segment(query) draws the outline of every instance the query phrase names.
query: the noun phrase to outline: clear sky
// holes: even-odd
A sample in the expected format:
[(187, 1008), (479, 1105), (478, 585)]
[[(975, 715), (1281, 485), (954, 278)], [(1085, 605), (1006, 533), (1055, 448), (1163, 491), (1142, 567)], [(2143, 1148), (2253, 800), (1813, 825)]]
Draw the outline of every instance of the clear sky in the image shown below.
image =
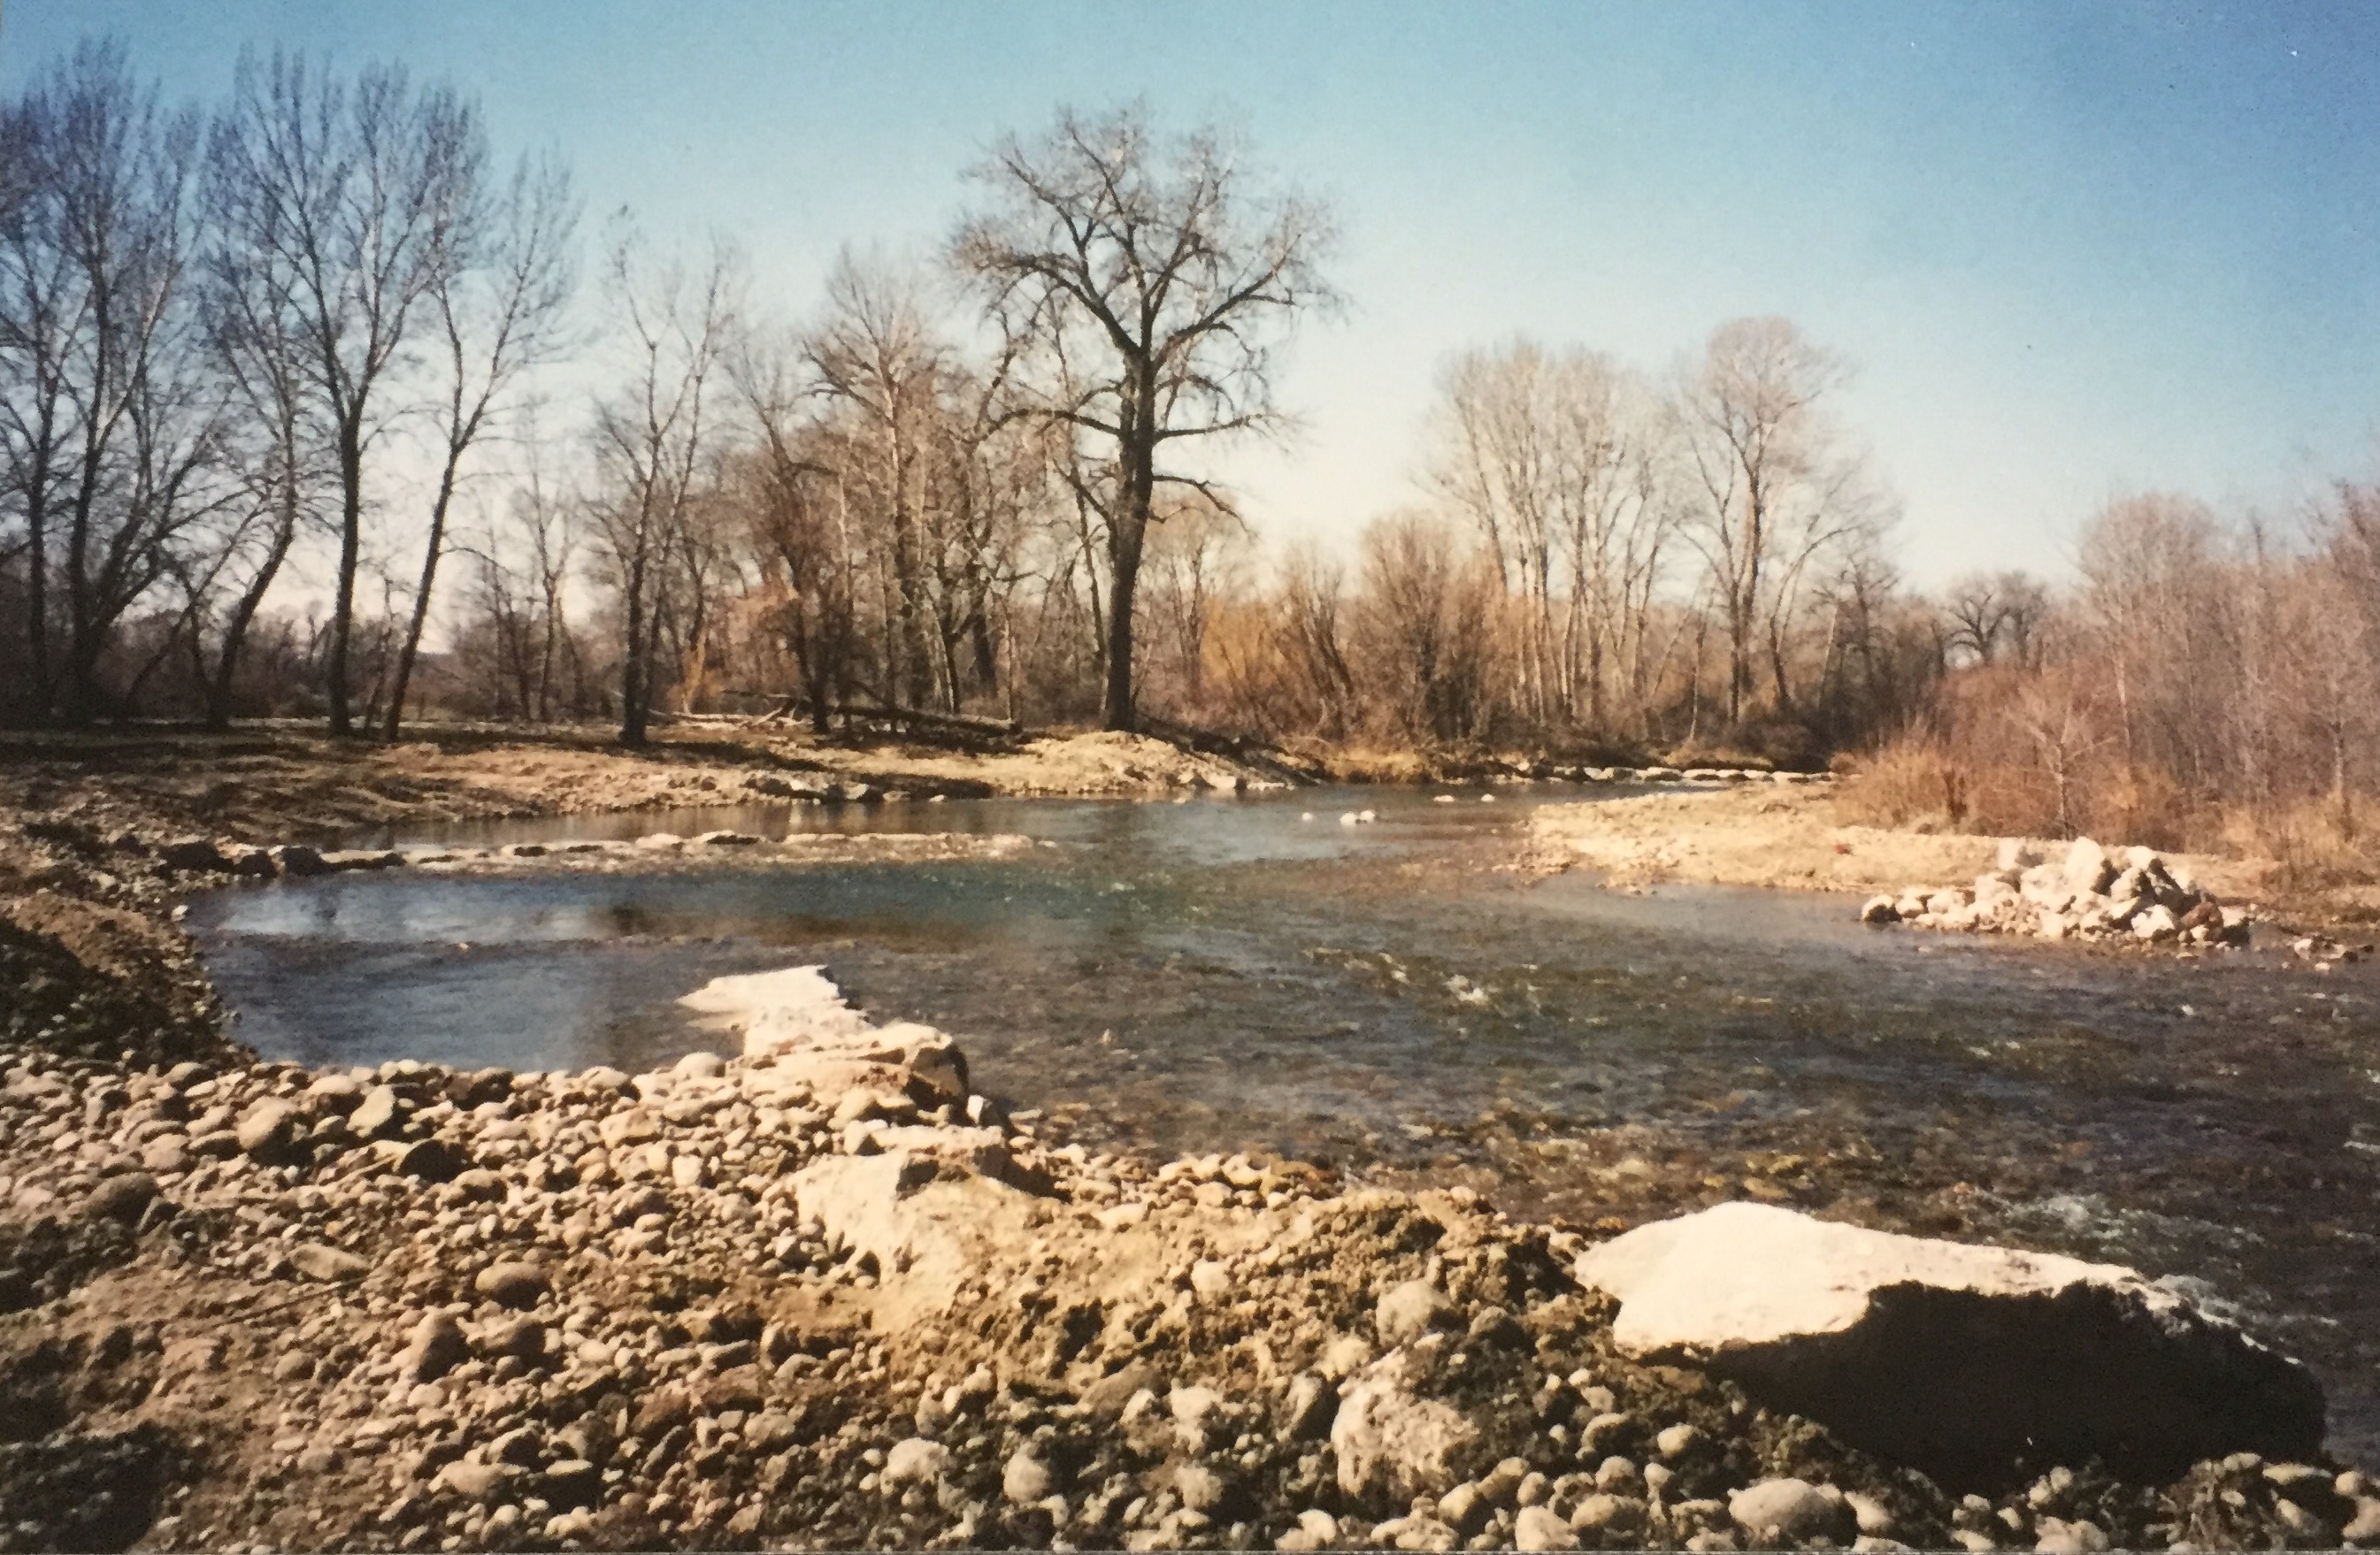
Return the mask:
[(243, 43), (326, 50), (342, 65), (394, 56), (479, 95), (501, 149), (552, 143), (570, 157), (592, 215), (626, 204), (658, 235), (730, 233), (752, 256), (758, 298), (789, 315), (806, 314), (842, 244), (924, 252), (947, 232), (966, 194), (959, 175), (1003, 128), (1038, 129), (1061, 103), (1096, 110), (1138, 96), (1176, 125), (1219, 116), (1246, 130), (1265, 161), (1334, 204), (1345, 234), (1333, 272), (1353, 307), (1298, 342), (1286, 388), (1306, 428), (1293, 449), (1238, 458), (1232, 468), (1265, 531), (1342, 537), (1414, 494), (1415, 452), (1438, 365), (1451, 350), (1523, 331), (1664, 369), (1726, 317), (1782, 312), (1860, 366), (1843, 407), (1905, 501), (1900, 552), (1920, 585), (1982, 565), (2062, 570), (2075, 524), (2112, 493), (2155, 485), (2283, 513), (2333, 476), (2374, 473), (2380, 429), (2380, 6), (2131, 4), (777, 4), (756, 0), (4, 0), (0, 91), (86, 32), (115, 32), (176, 92), (220, 92)]

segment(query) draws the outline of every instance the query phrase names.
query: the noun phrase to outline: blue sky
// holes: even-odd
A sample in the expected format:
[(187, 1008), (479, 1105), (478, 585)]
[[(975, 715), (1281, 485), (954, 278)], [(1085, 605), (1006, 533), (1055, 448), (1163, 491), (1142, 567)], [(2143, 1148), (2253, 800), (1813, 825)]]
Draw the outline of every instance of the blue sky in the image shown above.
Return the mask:
[(1306, 425), (1295, 446), (1232, 461), (1265, 531), (1341, 538), (1415, 494), (1415, 452), (1438, 365), (1451, 351), (1523, 331), (1663, 370), (1726, 317), (1782, 312), (1860, 366), (1842, 407), (1905, 502), (1899, 552), (1921, 585), (1976, 565), (2064, 567), (2075, 525), (2109, 495), (2154, 485), (2285, 514), (2334, 476), (2374, 474), (2380, 443), (2380, 6), (2005, 5), (822, 5), (529, 0), (405, 4), (405, 0), (9, 0), (0, 28), (0, 90), (86, 32), (117, 32), (176, 92), (219, 92), (243, 43), (327, 50), (342, 64), (395, 56), (479, 95), (501, 147), (552, 144), (569, 155), (592, 213), (627, 204), (658, 235), (730, 233), (751, 255), (759, 299), (789, 316), (806, 313), (839, 246), (929, 249), (965, 200), (961, 172), (1002, 128), (1039, 128), (1061, 102), (1095, 109), (1139, 96), (1177, 125), (1218, 116), (1245, 128), (1268, 164), (1334, 203), (1345, 236), (1332, 272), (1353, 306), (1300, 338), (1285, 388)]

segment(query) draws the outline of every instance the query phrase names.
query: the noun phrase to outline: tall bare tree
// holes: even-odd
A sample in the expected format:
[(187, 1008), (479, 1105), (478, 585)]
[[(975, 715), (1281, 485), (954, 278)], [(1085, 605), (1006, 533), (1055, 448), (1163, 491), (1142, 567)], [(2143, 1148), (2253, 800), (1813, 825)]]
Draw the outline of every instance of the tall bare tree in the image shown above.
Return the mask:
[(2225, 629), (2222, 528), (2205, 504), (2175, 493), (2158, 492), (2122, 497), (2107, 504), (2086, 523), (2077, 553), (2083, 581), (2080, 602), (2114, 693), (2119, 748), (2128, 773), (2157, 766), (2195, 785), (2214, 774), (2215, 710), (2237, 662)]
[(1478, 531), (1496, 560), (1499, 578), (1521, 599), (1520, 698), (1529, 715), (1551, 727), (1578, 722), (1598, 735), (1609, 732), (1616, 697), (1641, 698), (1652, 611), (1672, 532), (1675, 504), (1664, 483), (1668, 468), (1657, 404), (1636, 378), (1600, 354), (1580, 350), (1552, 352), (1520, 339), (1494, 351), (1462, 353), (1442, 372), (1429, 482), (1447, 504)]
[(298, 257), (285, 245), (263, 240), (242, 225), (245, 217), (276, 218), (254, 208), (237, 139), (219, 133), (211, 140), (207, 179), (208, 238), (200, 261), (200, 295), (207, 333), (236, 411), (226, 449), (244, 497), (205, 563), (188, 573), (189, 645), (209, 727), (228, 727), (241, 661), (256, 619), (302, 533), (319, 522), (323, 495), (338, 485), (329, 425), (308, 375), (310, 339), (298, 292)]
[(1299, 314), (1336, 301), (1318, 268), (1331, 233), (1321, 206), (1293, 194), (1252, 188), (1238, 153), (1211, 129), (1160, 141), (1141, 107), (1090, 120), (1065, 112), (1049, 135), (1029, 143), (1010, 136), (975, 174), (988, 205), (965, 223), (952, 249), (955, 264), (983, 283), (988, 310), (1008, 338), (1031, 346), (1015, 380), (1020, 410), (1062, 423), (1089, 445), (1081, 482), (1101, 519), (1109, 565), (1102, 719), (1109, 729), (1130, 729), (1135, 719), (1134, 607), (1143, 550), (1160, 483), (1202, 484), (1186, 469), (1160, 463), (1168, 445), (1281, 431), (1273, 352)]
[(1698, 500), (1689, 534), (1706, 560), (1728, 638), (1728, 721), (1741, 723), (1754, 696), (1758, 656), (1766, 649), (1779, 711), (1791, 712), (1784, 637), (1814, 563), (1829, 545), (1882, 520), (1883, 506), (1863, 462), (1845, 449), (1820, 410), (1820, 401), (1848, 380), (1848, 369), (1839, 358), (1811, 343), (1786, 319), (1735, 320), (1715, 329), (1699, 361), (1684, 376), (1676, 397), (1679, 418)]
[(52, 686), (49, 588), (55, 513), (70, 464), (78, 412), (68, 386), (71, 341), (82, 311), (52, 188), (49, 115), (38, 90), (0, 115), (0, 457), (5, 457), (8, 517), (22, 536), (9, 549), (24, 557), (26, 634), (22, 695), (32, 716), (44, 717), (50, 711)]
[[(197, 205), (198, 115), (166, 109), (131, 77), (121, 44), (92, 42), (55, 66), (12, 112), (20, 193), (0, 238), (0, 442), (6, 445), (7, 487), (28, 532), (30, 642), (39, 698), (78, 723), (95, 716), (108, 700), (100, 671), (125, 614), (176, 571), (178, 548), (220, 499), (214, 456), (223, 431), (218, 390), (189, 282)], [(63, 644), (49, 615), (53, 587), (64, 592)], [(62, 645), (64, 676), (53, 685), (53, 651)]]
[(1205, 671), (1208, 643), (1218, 605), (1230, 584), (1238, 554), (1250, 537), (1243, 516), (1196, 492), (1179, 511), (1169, 514), (1153, 537), (1149, 556), (1153, 580), (1148, 600), (1158, 630), (1158, 650), (1187, 712), (1194, 716), (1203, 711), (1207, 692)]
[(1495, 580), (1481, 570), (1492, 565), (1464, 544), (1450, 523), (1426, 513), (1400, 513), (1369, 526), (1363, 539), (1364, 593), (1356, 634), (1399, 733), (1418, 743), (1456, 744), (1486, 734), (1490, 719), (1491, 593)]
[(847, 442), (859, 458), (844, 470), (843, 500), (863, 509), (862, 522), (880, 543), (872, 547), (880, 601), (882, 700), (921, 708), (928, 700), (934, 659), (926, 642), (927, 590), (924, 541), (940, 384), (951, 351), (931, 329), (916, 278), (845, 252), (827, 277), (827, 313), (808, 337), (807, 354), (820, 390), (848, 426)]
[(722, 433), (714, 381), (729, 351), (737, 321), (738, 264), (731, 250), (718, 244), (699, 273), (654, 256), (632, 233), (617, 238), (611, 251), (605, 288), (626, 358), (621, 386), (598, 405), (594, 428), (598, 488), (590, 504), (594, 535), (619, 601), (621, 640), (621, 742), (644, 745), (656, 694), (660, 654), (678, 584), (699, 576), (698, 490)]
[(2006, 570), (1996, 573), (1970, 573), (1952, 582), (1943, 596), (1943, 607), (1951, 626), (1949, 647), (1977, 664), (1992, 664), (2006, 656), (2023, 665), (2031, 662), (2047, 608), (2047, 589), (2038, 579), (2021, 570)]
[(507, 407), (507, 398), (524, 377), (553, 358), (565, 345), (561, 327), (575, 279), (569, 247), (577, 216), (567, 173), (558, 163), (522, 161), (501, 193), (483, 193), (485, 150), (476, 140), (463, 151), (466, 164), (455, 181), (460, 202), (436, 213), (427, 307), (436, 327), (443, 383), (437, 408), (440, 465), (431, 507), (419, 579), (397, 657), (385, 719), (386, 737), (397, 738), (466, 458)]
[(306, 383), (325, 419), (339, 490), (338, 550), (326, 664), (329, 723), (334, 735), (354, 730), (349, 666), (358, 572), (362, 555), (367, 456), (398, 409), (391, 385), (449, 253), (440, 238), (450, 220), (475, 200), (480, 136), (476, 110), (445, 86), (417, 87), (401, 67), (369, 66), (348, 82), (299, 56), (276, 52), (268, 61), (242, 57), (229, 110), (216, 126), (217, 159), (228, 197), (220, 209), (261, 261), (285, 270), (305, 336)]

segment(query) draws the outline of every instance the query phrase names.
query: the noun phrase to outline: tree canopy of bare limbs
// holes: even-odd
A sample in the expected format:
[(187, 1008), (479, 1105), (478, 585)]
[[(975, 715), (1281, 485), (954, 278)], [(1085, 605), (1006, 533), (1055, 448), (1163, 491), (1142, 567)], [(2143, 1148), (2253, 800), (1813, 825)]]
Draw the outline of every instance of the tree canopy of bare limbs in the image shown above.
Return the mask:
[(575, 281), (572, 241), (577, 216), (567, 171), (554, 161), (522, 159), (502, 189), (487, 188), (485, 146), (474, 143), (456, 179), (458, 199), (436, 215), (427, 308), (434, 328), (440, 381), (436, 411), (439, 461), (418, 585), (396, 662), (385, 714), (386, 737), (397, 738), (467, 456), (512, 406), (511, 399), (526, 378), (556, 357), (565, 344), (560, 333)]
[(1645, 383), (1599, 353), (1575, 349), (1555, 352), (1518, 339), (1497, 350), (1463, 352), (1442, 374), (1427, 483), (1448, 508), (1477, 531), (1504, 589), (1518, 599), (1518, 697), (1529, 718), (1551, 727), (1579, 727), (1597, 738), (1613, 734), (1615, 716), (1640, 717), (1650, 689), (1657, 639), (1656, 608), (1676, 526), (1675, 496), (1665, 485), (1663, 407)]
[(1949, 585), (1943, 597), (1943, 610), (1951, 626), (1948, 650), (1978, 664), (1988, 665), (2011, 656), (2020, 665), (2033, 662), (2049, 601), (2047, 589), (2037, 579), (2020, 570), (1967, 574)]
[(0, 460), (23, 558), (25, 699), (34, 711), (84, 723), (110, 709), (99, 672), (120, 622), (173, 568), (186, 541), (224, 499), (215, 455), (224, 433), (221, 398), (210, 375), (190, 278), (197, 199), (198, 121), (195, 112), (168, 110), (130, 77), (121, 46), (90, 43), (53, 68), (6, 115), (10, 192), (0, 220)]
[(1767, 659), (1776, 711), (1791, 715), (1794, 706), (1784, 637), (1803, 593), (1830, 549), (1883, 527), (1890, 513), (1864, 459), (1847, 446), (1824, 412), (1823, 401), (1848, 380), (1848, 367), (1781, 318), (1734, 320), (1714, 331), (1699, 360), (1684, 371), (1676, 396), (1680, 438), (1694, 491), (1686, 532), (1706, 564), (1727, 638), (1727, 718), (1740, 723), (1755, 695), (1760, 660)]
[(416, 85), (402, 68), (372, 65), (347, 80), (299, 55), (277, 53), (268, 59), (242, 57), (229, 110), (216, 126), (212, 151), (221, 166), (219, 212), (243, 250), (288, 290), (283, 314), (297, 329), (298, 381), (323, 423), (337, 483), (337, 549), (326, 674), (329, 724), (335, 735), (354, 730), (349, 669), (367, 500), (367, 458), (402, 407), (390, 387), (456, 248), (445, 240), (479, 199), (485, 155), (476, 110), (448, 87)]
[(1050, 133), (1032, 142), (1009, 137), (974, 175), (987, 204), (964, 224), (952, 248), (954, 263), (982, 281), (988, 313), (1016, 352), (1012, 401), (1022, 411), (1063, 425), (1082, 445), (1071, 479), (1102, 526), (1107, 549), (1103, 721), (1109, 729), (1130, 729), (1135, 722), (1134, 630), (1137, 579), (1160, 486), (1203, 483), (1188, 468), (1160, 461), (1178, 445), (1280, 431), (1275, 349), (1300, 314), (1337, 301), (1318, 268), (1332, 237), (1327, 214), (1313, 200), (1251, 186), (1238, 152), (1211, 129), (1176, 140), (1162, 138), (1137, 106), (1095, 119), (1065, 112)]
[[(1047, 513), (1057, 465), (1050, 427), (1006, 410), (1008, 357), (972, 362), (956, 344), (928, 273), (844, 254), (829, 275), (825, 310), (808, 330), (755, 358), (749, 398), (766, 444), (783, 470), (795, 443), (843, 541), (832, 567), (870, 594), (877, 699), (885, 705), (957, 712), (970, 694), (997, 695), (1002, 686), (996, 643), (1002, 598), (1018, 582), (1028, 536)], [(798, 602), (801, 590), (789, 553), (780, 550)]]
[(704, 533), (710, 474), (724, 432), (720, 377), (739, 320), (741, 263), (731, 249), (717, 244), (699, 269), (655, 253), (642, 237), (626, 232), (613, 243), (605, 276), (607, 299), (622, 359), (618, 386), (598, 405), (593, 433), (596, 486), (590, 508), (594, 537), (618, 602), (621, 650), (619, 738), (632, 747), (645, 743), (655, 701), (662, 645), (666, 635), (698, 640), (707, 611), (710, 536)]
[[(610, 246), (592, 339), (571, 326), (577, 211), (558, 164), (524, 158), (503, 178), (469, 102), (393, 67), (249, 55), (213, 111), (168, 104), (104, 42), (52, 63), (0, 109), (0, 716), (16, 723), (305, 711), (390, 736), (422, 717), (615, 718), (624, 741), (643, 742), (653, 719), (731, 710), (806, 720), (815, 733), (1043, 721), (1196, 725), (1291, 743), (1815, 761), (1860, 751), (1875, 805), (2006, 832), (2095, 830), (2155, 844), (2260, 835), (2283, 857), (2380, 862), (2365, 804), (2380, 773), (2380, 495), (2347, 481), (2299, 514), (2228, 516), (2174, 492), (2119, 496), (2081, 525), (2070, 580), (1978, 571), (1926, 598), (1905, 584), (1886, 544), (1894, 503), (1839, 418), (1848, 368), (1783, 319), (1729, 321), (1661, 381), (1587, 346), (1515, 338), (1449, 358), (1423, 431), (1417, 506), (1377, 518), (1345, 556), (1312, 537), (1259, 534), (1216, 480), (1213, 450), (1284, 432), (1279, 355), (1304, 316), (1330, 309), (1328, 219), (1212, 130), (1172, 136), (1137, 106), (997, 144), (954, 237), (924, 262), (846, 252), (808, 306), (756, 307), (728, 244), (680, 261), (629, 236)], [(554, 407), (550, 370), (583, 345), (605, 361), (604, 392)]]

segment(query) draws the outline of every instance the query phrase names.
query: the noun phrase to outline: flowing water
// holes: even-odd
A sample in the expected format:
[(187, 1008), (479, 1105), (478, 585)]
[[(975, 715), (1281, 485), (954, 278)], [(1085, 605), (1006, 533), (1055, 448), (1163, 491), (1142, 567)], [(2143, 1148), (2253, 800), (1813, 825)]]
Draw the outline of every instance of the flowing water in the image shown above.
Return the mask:
[[(1532, 804), (1577, 792), (1507, 788), (1437, 805), (1430, 791), (1325, 791), (1172, 803), (1019, 800), (600, 817), (396, 834), (372, 842), (455, 844), (734, 829), (1020, 832), (1051, 844), (1014, 858), (926, 864), (655, 866), (650, 871), (345, 875), (222, 891), (193, 901), (190, 924), (247, 1039), (263, 1052), (320, 1064), (415, 1057), (473, 1066), (644, 1068), (706, 1042), (673, 1002), (714, 975), (816, 961), (873, 1017), (923, 1019), (959, 1037), (980, 1088), (1042, 1114), (1043, 1132), (1104, 1148), (1289, 1152), (1381, 1182), (1467, 1181), (1518, 1213), (1633, 1219), (1749, 1193), (1908, 1229), (2017, 1242), (2137, 1266), (2236, 1316), (2316, 1367), (2331, 1396), (2335, 1446), (2368, 1459), (2380, 1450), (2380, 981), (2366, 965), (2316, 977), (2267, 952), (2184, 961), (1857, 927), (1845, 898), (1678, 886), (1624, 895), (1570, 876), (1531, 881), (1503, 867)], [(1378, 825), (1341, 826), (1340, 812), (1370, 807)]]

